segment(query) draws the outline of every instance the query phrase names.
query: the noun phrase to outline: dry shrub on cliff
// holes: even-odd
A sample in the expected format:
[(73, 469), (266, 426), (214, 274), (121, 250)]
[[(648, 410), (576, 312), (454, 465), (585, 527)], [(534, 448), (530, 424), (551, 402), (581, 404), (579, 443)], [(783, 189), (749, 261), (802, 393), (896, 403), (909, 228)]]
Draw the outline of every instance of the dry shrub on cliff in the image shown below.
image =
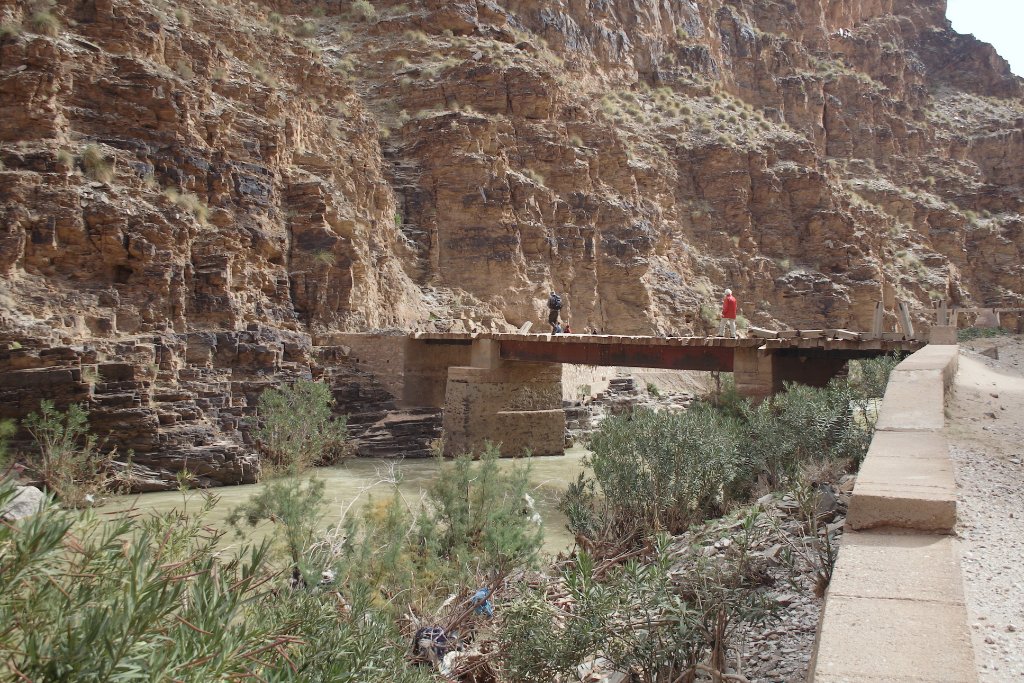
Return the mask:
[(316, 22), (309, 20), (299, 20), (293, 25), (292, 34), (298, 37), (310, 37), (315, 35), (318, 29)]
[(266, 68), (263, 64), (257, 62), (251, 65), (251, 68), (253, 76), (262, 83), (272, 88), (277, 87), (278, 81), (275, 76), (268, 72)]
[(192, 25), (192, 19), (190, 14), (185, 8), (177, 8), (174, 13), (175, 18), (176, 18), (181, 26), (185, 28), (190, 28)]
[(195, 75), (191, 66), (184, 60), (179, 60), (175, 66), (175, 73), (184, 80), (191, 80)]
[(351, 17), (359, 21), (368, 22), (374, 21), (377, 16), (377, 12), (374, 6), (367, 0), (354, 0), (351, 5), (350, 10)]
[(41, 9), (32, 13), (29, 21), (31, 29), (40, 34), (52, 37), (57, 36), (61, 28), (60, 22), (54, 14), (47, 9)]
[(314, 254), (313, 258), (315, 262), (323, 265), (330, 266), (336, 265), (336, 257), (332, 252), (325, 250), (319, 250)]
[(87, 175), (94, 180), (101, 182), (107, 183), (114, 179), (113, 165), (105, 157), (101, 149), (96, 144), (90, 144), (83, 149), (81, 155), (82, 162)]
[(164, 195), (174, 203), (174, 205), (186, 210), (193, 214), (200, 224), (207, 225), (208, 209), (207, 205), (198, 198), (195, 194), (189, 193), (181, 193), (173, 188), (168, 188), (164, 191)]
[(57, 151), (55, 158), (58, 163), (70, 169), (74, 166), (74, 157), (67, 149), (61, 149)]
[(20, 35), (22, 32), (21, 26), (13, 23), (2, 23), (0, 26), (0, 41)]
[(543, 186), (545, 182), (545, 179), (543, 175), (537, 171), (533, 169), (525, 169), (523, 172), (524, 175), (537, 184)]

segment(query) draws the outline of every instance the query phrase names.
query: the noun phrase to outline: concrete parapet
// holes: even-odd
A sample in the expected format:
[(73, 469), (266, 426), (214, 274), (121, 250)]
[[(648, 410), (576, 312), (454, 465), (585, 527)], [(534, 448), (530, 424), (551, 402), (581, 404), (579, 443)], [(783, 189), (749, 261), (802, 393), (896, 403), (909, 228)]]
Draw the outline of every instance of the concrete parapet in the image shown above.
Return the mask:
[(850, 502), (847, 524), (853, 529), (859, 530), (880, 527), (893, 527), (939, 533), (952, 533), (956, 520), (956, 487), (946, 439), (941, 432), (877, 431), (857, 478), (855, 490)]
[(880, 532), (850, 532), (843, 537), (842, 547), (829, 589), (808, 678), (814, 683), (901, 681), (970, 683), (977, 680), (959, 569), (952, 538), (942, 536)]
[(957, 327), (952, 325), (934, 325), (929, 328), (929, 334), (928, 339), (929, 345), (956, 345), (958, 342)]
[(951, 387), (958, 367), (959, 347), (955, 345), (928, 345), (907, 357), (894, 369), (894, 373), (909, 372), (926, 370), (941, 371), (945, 390)]
[(956, 520), (956, 488), (944, 427), (944, 398), (957, 370), (958, 347), (954, 345), (930, 345), (905, 359), (891, 374), (872, 442), (859, 474), (850, 501), (847, 524), (819, 627), (808, 680), (817, 683), (900, 681), (945, 681), (969, 683), (977, 680), (958, 561), (951, 536)]
[(927, 369), (929, 370), (906, 370), (892, 373), (888, 382), (875, 429), (882, 430), (920, 431), (937, 430), (944, 428), (944, 396), (941, 370)]

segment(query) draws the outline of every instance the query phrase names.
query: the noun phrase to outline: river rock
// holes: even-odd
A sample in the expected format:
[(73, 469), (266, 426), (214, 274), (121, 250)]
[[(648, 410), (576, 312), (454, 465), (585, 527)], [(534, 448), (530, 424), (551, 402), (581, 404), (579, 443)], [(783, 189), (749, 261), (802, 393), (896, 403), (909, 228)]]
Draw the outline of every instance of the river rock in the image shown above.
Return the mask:
[(33, 486), (18, 486), (16, 495), (0, 512), (0, 518), (6, 521), (12, 521), (32, 515), (42, 509), (46, 502), (46, 496), (41, 490)]

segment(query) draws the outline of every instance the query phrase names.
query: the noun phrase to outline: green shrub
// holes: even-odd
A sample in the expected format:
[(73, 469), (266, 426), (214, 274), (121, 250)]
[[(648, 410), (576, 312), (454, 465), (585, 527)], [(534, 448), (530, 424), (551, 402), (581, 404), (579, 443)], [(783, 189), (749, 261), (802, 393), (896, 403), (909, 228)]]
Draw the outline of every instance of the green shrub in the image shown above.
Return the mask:
[[(588, 463), (593, 469), (594, 481), (589, 483), (585, 477), (570, 486), (561, 507), (569, 518), (570, 528), (576, 535), (627, 538), (663, 530), (674, 534), (683, 532), (691, 524), (719, 514), (726, 508), (732, 487), (742, 463), (739, 448), (740, 423), (705, 404), (696, 404), (684, 413), (656, 412), (640, 408), (629, 414), (607, 418), (591, 440)], [(605, 495), (599, 499), (594, 492), (595, 481)]]
[(42, 400), (39, 413), (33, 413), (24, 419), (23, 426), (32, 436), (38, 447), (38, 452), (31, 452), (26, 456), (28, 470), (67, 507), (79, 507), (95, 502), (95, 496), (116, 488), (117, 480), (111, 469), (115, 453), (101, 454), (97, 438), (89, 432), (87, 411), (78, 404), (71, 405), (65, 414), (58, 411), (51, 400)]
[(661, 395), (657, 385), (652, 382), (646, 382), (646, 389), (648, 394), (656, 398)]
[(660, 530), (678, 534), (696, 522), (722, 514), (733, 502), (743, 502), (764, 485), (779, 491), (801, 480), (808, 471), (854, 471), (867, 452), (875, 423), (867, 402), (883, 391), (888, 374), (897, 361), (896, 356), (861, 362), (854, 379), (833, 381), (827, 388), (815, 388), (789, 383), (785, 390), (755, 405), (738, 394), (729, 380), (711, 403), (698, 401), (684, 414), (643, 410), (606, 419), (591, 440), (593, 479), (583, 475), (567, 489), (560, 506), (569, 519), (569, 527), (581, 544), (610, 547), (634, 543)]
[(499, 452), (496, 446), (488, 444), (476, 463), (468, 454), (460, 456), (450, 463), (445, 463), (429, 492), (430, 513), (420, 516), (418, 530), (423, 543), (439, 556), (458, 562), (474, 562), (487, 571), (502, 571), (535, 561), (542, 539), (541, 525), (530, 520), (535, 513), (528, 495), (529, 467), (516, 467), (503, 471), (498, 467)]
[(253, 432), (261, 452), (264, 471), (268, 474), (295, 474), (314, 464), (329, 463), (347, 454), (344, 444), (347, 432), (347, 420), (345, 416), (336, 416), (331, 412), (334, 401), (329, 387), (323, 382), (301, 380), (280, 389), (268, 388), (261, 394), (258, 402), (256, 427)]
[(969, 341), (980, 338), (992, 338), (1009, 334), (1007, 331), (999, 327), (972, 327), (974, 326), (963, 329), (957, 331), (958, 341), (963, 342)]
[[(347, 593), (347, 604), (337, 592), (313, 589), (305, 591), (267, 590), (279, 582), (267, 564), (267, 547), (240, 546), (232, 559), (223, 559), (216, 548), (221, 536), (211, 532), (204, 517), (215, 501), (211, 496), (195, 515), (182, 510), (147, 518), (130, 513), (102, 521), (93, 514), (66, 513), (51, 506), (24, 520), (0, 528), (0, 615), (4, 628), (0, 643), (0, 658), (8, 670), (20, 672), (19, 680), (58, 681), (180, 681), (196, 683), (219, 680), (336, 681), (347, 683), (375, 680), (415, 683), (431, 681), (430, 675), (404, 662), (405, 642), (392, 621), (373, 608), (365, 593)], [(0, 483), (0, 508), (14, 496), (13, 483)]]
[(513, 569), (534, 565), (542, 539), (542, 528), (533, 515), (528, 497), (527, 467), (498, 468), (496, 448), (489, 447), (479, 462), (464, 456), (451, 463), (443, 463), (438, 481), (429, 489), (427, 499), (414, 507), (396, 489), (391, 497), (367, 502), (360, 515), (347, 515), (340, 528), (333, 530), (311, 551), (307, 565), (333, 567), (345, 591), (372, 591), (379, 606), (397, 617), (412, 611), (418, 614), (436, 613), (446, 597), (462, 592), (466, 583), (479, 587)]
[(852, 470), (863, 458), (870, 443), (873, 425), (854, 419), (851, 404), (859, 398), (846, 382), (834, 382), (828, 388), (820, 389), (787, 382), (785, 391), (771, 396), (757, 406), (747, 405), (745, 416), (748, 434), (745, 447), (750, 459), (748, 482), (752, 487), (758, 475), (764, 475), (769, 486), (776, 488), (797, 477), (803, 468), (830, 462), (844, 462)]

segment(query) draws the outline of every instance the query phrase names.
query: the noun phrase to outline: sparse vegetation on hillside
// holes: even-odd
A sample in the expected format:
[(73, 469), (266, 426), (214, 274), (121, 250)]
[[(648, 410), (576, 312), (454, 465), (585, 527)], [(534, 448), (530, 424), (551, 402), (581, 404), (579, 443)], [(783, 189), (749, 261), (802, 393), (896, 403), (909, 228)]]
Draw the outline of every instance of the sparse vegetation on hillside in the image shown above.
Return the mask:
[(206, 225), (209, 210), (206, 204), (195, 195), (187, 192), (183, 193), (173, 188), (168, 188), (164, 191), (164, 195), (175, 205), (190, 212), (198, 221), (201, 225)]
[(107, 160), (101, 149), (96, 144), (89, 144), (82, 150), (81, 159), (87, 175), (94, 180), (107, 183), (114, 179), (113, 164)]

